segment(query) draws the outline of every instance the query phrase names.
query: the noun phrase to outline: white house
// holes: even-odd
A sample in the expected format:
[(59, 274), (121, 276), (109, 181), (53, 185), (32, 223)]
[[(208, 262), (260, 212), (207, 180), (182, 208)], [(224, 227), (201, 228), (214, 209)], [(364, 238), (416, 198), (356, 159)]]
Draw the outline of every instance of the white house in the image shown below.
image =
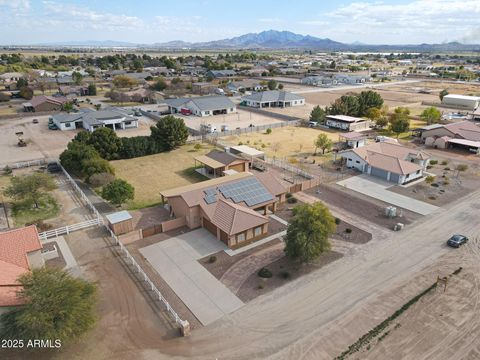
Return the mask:
[(368, 130), (370, 126), (370, 121), (361, 118), (344, 115), (327, 115), (325, 125), (331, 128), (339, 129), (349, 131), (357, 131)]
[(380, 142), (340, 152), (339, 155), (345, 159), (346, 166), (367, 174), (378, 177), (397, 184), (404, 184), (423, 177), (423, 172), (428, 164), (430, 155), (422, 151), (411, 149), (393, 142)]
[(117, 130), (138, 127), (138, 119), (133, 116), (133, 111), (121, 108), (112, 108), (114, 107), (99, 111), (95, 111), (90, 109), (82, 109), (77, 113), (69, 114), (63, 113), (52, 115), (51, 119), (60, 130), (71, 130), (83, 128), (91, 132), (100, 127), (108, 127), (114, 130)]
[(171, 99), (167, 99), (164, 101), (168, 106), (169, 112), (173, 114), (178, 113), (186, 113), (185, 110), (197, 116), (203, 117), (207, 116), (236, 113), (236, 105), (228, 98), (224, 96), (204, 96), (202, 97), (183, 98)]
[(305, 98), (299, 95), (284, 91), (272, 90), (274, 91), (269, 91), (255, 92), (249, 95), (242, 97), (242, 103), (248, 106), (258, 108), (280, 107), (281, 108), (293, 106), (301, 106), (305, 105)]

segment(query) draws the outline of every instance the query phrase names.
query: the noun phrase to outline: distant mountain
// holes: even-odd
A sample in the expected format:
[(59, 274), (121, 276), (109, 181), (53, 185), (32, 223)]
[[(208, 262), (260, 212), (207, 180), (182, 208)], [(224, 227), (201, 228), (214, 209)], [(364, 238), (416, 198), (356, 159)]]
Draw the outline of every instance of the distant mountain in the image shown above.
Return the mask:
[(61, 42), (45, 44), (36, 44), (40, 46), (85, 47), (101, 47), (105, 48), (120, 47), (159, 49), (235, 49), (302, 49), (332, 51), (374, 51), (393, 52), (398, 51), (423, 52), (446, 51), (480, 51), (480, 45), (463, 44), (458, 42), (452, 42), (439, 44), (372, 45), (366, 44), (356, 41), (351, 44), (347, 44), (335, 41), (328, 38), (319, 38), (308, 35), (302, 35), (287, 31), (268, 30), (258, 33), (251, 33), (227, 39), (205, 42), (199, 42), (195, 43), (178, 40), (163, 43), (145, 44), (137, 44), (128, 42), (108, 40), (102, 41), (81, 41)]
[(347, 48), (348, 46), (342, 43), (334, 41), (330, 39), (324, 39), (318, 38), (308, 35), (302, 35), (287, 31), (270, 30), (257, 33), (251, 33), (232, 38), (207, 42), (193, 43), (186, 43), (181, 41), (177, 41), (166, 43), (155, 44), (156, 47), (164, 47), (168, 48), (177, 47), (186, 47), (202, 49), (226, 49), (230, 48), (235, 49), (241, 48), (256, 49), (282, 49), (305, 48), (310, 48), (332, 50), (342, 50)]

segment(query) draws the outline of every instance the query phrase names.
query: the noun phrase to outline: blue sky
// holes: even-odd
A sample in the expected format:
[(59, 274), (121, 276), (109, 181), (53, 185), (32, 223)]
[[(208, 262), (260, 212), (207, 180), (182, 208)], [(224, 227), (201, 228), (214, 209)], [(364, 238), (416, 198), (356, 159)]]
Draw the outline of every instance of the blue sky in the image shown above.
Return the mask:
[(0, 44), (28, 44), (64, 41), (99, 40), (114, 40), (141, 43), (149, 43), (179, 40), (196, 42), (221, 39), (269, 29), (286, 30), (349, 43), (356, 41), (372, 44), (396, 44), (455, 41), (470, 43), (480, 43), (480, 0), (455, 1), (451, 0), (334, 1), (314, 0), (245, 0), (239, 1), (217, 0), (156, 0), (131, 1), (123, 0), (84, 0), (0, 0)]

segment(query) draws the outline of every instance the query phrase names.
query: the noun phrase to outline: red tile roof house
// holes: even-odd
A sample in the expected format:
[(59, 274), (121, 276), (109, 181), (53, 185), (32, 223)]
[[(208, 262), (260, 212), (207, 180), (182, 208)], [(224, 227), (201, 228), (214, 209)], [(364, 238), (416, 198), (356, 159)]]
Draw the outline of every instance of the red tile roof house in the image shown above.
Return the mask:
[(40, 242), (36, 226), (32, 225), (26, 227), (12, 230), (0, 233), (0, 314), (9, 310), (13, 307), (18, 306), (23, 304), (21, 299), (17, 297), (17, 293), (21, 288), (17, 281), (18, 277), (28, 272), (32, 269), (44, 266), (44, 260), (41, 253), (42, 245)]
[(53, 111), (57, 111), (61, 110), (63, 106), (69, 100), (65, 97), (57, 97), (41, 95), (39, 96), (35, 96), (28, 102), (22, 104), (25, 112), (32, 112)]
[(399, 184), (405, 184), (422, 177), (430, 158), (429, 154), (422, 151), (409, 148), (393, 142), (380, 142), (361, 147), (343, 151), (338, 154), (345, 159), (347, 167), (356, 169), (362, 172)]
[(480, 153), (480, 127), (469, 121), (462, 121), (454, 123), (442, 125), (443, 124), (435, 124), (424, 127), (420, 129), (416, 129), (421, 136), (422, 141), (428, 146), (444, 149), (447, 148), (459, 148), (476, 153)]
[(233, 175), (221, 177), (161, 192), (162, 199), (167, 200), (172, 217), (184, 219), (184, 224), (191, 229), (202, 227), (206, 229), (231, 248), (237, 248), (261, 239), (268, 234), (268, 221), (267, 210), (275, 212), (278, 204), (284, 202), (287, 190), (269, 173), (264, 173), (256, 175), (246, 172), (241, 172)]

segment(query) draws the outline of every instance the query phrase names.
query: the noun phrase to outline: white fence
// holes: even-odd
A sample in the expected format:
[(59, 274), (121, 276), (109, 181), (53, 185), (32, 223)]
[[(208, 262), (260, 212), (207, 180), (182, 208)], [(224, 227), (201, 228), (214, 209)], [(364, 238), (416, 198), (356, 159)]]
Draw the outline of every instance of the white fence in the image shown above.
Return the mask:
[(310, 180), (316, 178), (313, 175), (292, 165), (285, 161), (284, 160), (265, 157), (265, 162), (269, 164), (274, 166), (279, 167), (293, 173), (301, 176), (305, 178)]
[(106, 228), (114, 239), (116, 244), (120, 247), (121, 251), (125, 254), (127, 259), (130, 261), (133, 268), (137, 270), (140, 274), (143, 279), (148, 285), (150, 289), (154, 292), (158, 299), (160, 301), (164, 304), (167, 310), (171, 315), (175, 321), (182, 329), (185, 333), (185, 329), (189, 329), (189, 324), (187, 320), (182, 320), (179, 316), (171, 306), (148, 276), (134, 258), (129, 252), (127, 248), (122, 244), (118, 238), (107, 225)]
[(43, 165), (47, 163), (47, 160), (43, 158), (44, 159), (38, 159), (21, 162), (12, 163), (8, 163), (0, 165), (0, 169), (2, 169), (6, 167), (7, 166), (13, 169), (26, 168), (26, 167), (35, 166), (39, 166)]
[(57, 237), (64, 234), (68, 234), (74, 231), (80, 230), (88, 227), (102, 225), (103, 221), (101, 217), (97, 217), (93, 219), (78, 223), (72, 225), (68, 225), (63, 227), (54, 229), (39, 233), (40, 240), (46, 240), (50, 238)]

